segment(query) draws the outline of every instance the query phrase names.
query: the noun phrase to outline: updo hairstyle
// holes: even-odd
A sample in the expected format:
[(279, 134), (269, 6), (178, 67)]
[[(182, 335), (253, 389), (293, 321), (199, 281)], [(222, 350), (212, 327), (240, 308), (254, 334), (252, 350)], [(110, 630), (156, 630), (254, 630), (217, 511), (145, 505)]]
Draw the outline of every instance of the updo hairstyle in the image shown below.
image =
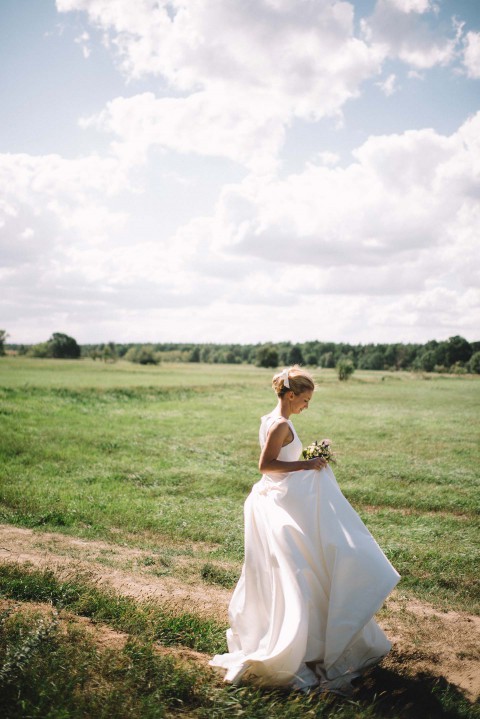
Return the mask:
[(314, 391), (315, 387), (313, 379), (309, 373), (297, 365), (292, 365), (288, 370), (288, 380), (290, 388), (284, 386), (284, 371), (274, 375), (272, 382), (272, 386), (274, 390), (279, 398), (283, 397), (287, 392), (292, 391), (297, 395), (307, 391)]

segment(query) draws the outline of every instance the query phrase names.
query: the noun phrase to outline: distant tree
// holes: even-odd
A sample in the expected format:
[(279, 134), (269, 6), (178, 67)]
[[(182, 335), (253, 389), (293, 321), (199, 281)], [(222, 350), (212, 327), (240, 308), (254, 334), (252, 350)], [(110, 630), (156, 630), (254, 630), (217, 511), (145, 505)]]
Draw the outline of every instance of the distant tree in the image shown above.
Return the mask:
[(138, 348), (133, 346), (128, 349), (124, 356), (124, 360), (131, 362), (136, 362), (136, 359)]
[(145, 345), (141, 346), (135, 346), (130, 348), (125, 355), (125, 359), (128, 361), (144, 365), (152, 364), (153, 365), (157, 365), (160, 361), (158, 353), (156, 353), (151, 345)]
[(130, 346), (131, 345), (123, 344), (116, 344), (116, 350), (118, 358), (123, 358)]
[(449, 338), (446, 350), (446, 364), (449, 366), (454, 365), (459, 362), (465, 363), (468, 362), (472, 355), (472, 349), (469, 342), (461, 336), (454, 336)]
[(427, 372), (432, 372), (437, 364), (437, 352), (434, 350), (428, 350), (418, 357), (414, 364), (416, 368), (421, 369)]
[(317, 366), (318, 362), (317, 354), (314, 352), (309, 352), (306, 357), (306, 363), (311, 366)]
[(390, 368), (396, 368), (397, 352), (397, 345), (387, 345), (385, 349), (383, 359), (386, 366)]
[(206, 363), (212, 362), (211, 361), (211, 348), (207, 346), (203, 346), (200, 351), (200, 361)]
[(263, 345), (257, 349), (256, 356), (256, 365), (261, 367), (270, 368), (274, 368), (278, 366), (279, 359), (277, 350), (271, 345)]
[(355, 369), (353, 362), (350, 358), (342, 357), (338, 362), (336, 366), (337, 371), (339, 380), (343, 381), (347, 381), (352, 374), (354, 373)]
[(289, 353), (288, 358), (288, 362), (290, 365), (299, 364), (303, 364), (304, 360), (303, 354), (301, 349), (298, 344), (292, 346)]
[(50, 350), (50, 355), (54, 358), (75, 359), (80, 358), (81, 350), (75, 339), (63, 333), (54, 333), (48, 342)]
[(421, 347), (417, 355), (421, 354), (425, 351), (434, 351), (436, 358), (436, 365), (442, 366), (446, 366), (448, 363), (448, 343), (445, 341), (440, 342), (432, 341), (426, 344), (422, 351)]
[(399, 370), (403, 370), (409, 368), (415, 360), (420, 346), (414, 345), (408, 345), (398, 344), (396, 348), (396, 368)]
[(335, 367), (335, 362), (334, 355), (333, 351), (329, 351), (323, 353), (320, 358), (320, 366), (324, 368), (331, 368)]
[(480, 374), (480, 351), (476, 351), (471, 357), (468, 364), (468, 368), (471, 373)]
[(369, 351), (365, 352), (363, 356), (360, 361), (359, 366), (363, 369), (379, 370), (384, 368), (385, 361), (384, 360), (384, 356), (381, 350), (372, 348)]
[(0, 333), (0, 356), (4, 356), (5, 354), (5, 347), (4, 347), (6, 340), (8, 336), (7, 332), (1, 328)]
[(190, 351), (188, 357), (188, 361), (196, 363), (200, 362), (200, 350), (199, 346), (194, 346)]
[(46, 358), (51, 357), (51, 348), (49, 342), (44, 342), (33, 345), (29, 348), (27, 352), (27, 356), (37, 358)]
[(445, 365), (447, 364), (446, 355), (447, 342), (438, 342), (435, 340), (430, 340), (424, 345), (417, 346), (415, 354), (402, 368), (406, 368), (409, 367), (410, 369), (428, 371), (428, 372), (437, 371), (435, 367)]
[(240, 357), (241, 362), (249, 362), (250, 360), (250, 356), (252, 349), (250, 345), (246, 345), (244, 346), (240, 345), (238, 350)]
[(102, 351), (101, 355), (104, 362), (116, 362), (117, 358), (117, 354), (116, 347), (114, 342), (110, 342), (105, 345)]
[(230, 349), (225, 353), (224, 357), (224, 361), (229, 364), (233, 364), (238, 363), (242, 360), (236, 355), (234, 351)]

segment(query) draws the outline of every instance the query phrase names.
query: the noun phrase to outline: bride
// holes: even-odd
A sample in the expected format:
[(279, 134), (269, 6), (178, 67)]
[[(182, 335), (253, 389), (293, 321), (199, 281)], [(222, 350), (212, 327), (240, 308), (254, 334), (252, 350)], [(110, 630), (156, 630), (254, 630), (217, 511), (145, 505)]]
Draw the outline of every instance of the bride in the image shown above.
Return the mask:
[(302, 444), (289, 417), (307, 409), (314, 390), (314, 382), (306, 371), (295, 365), (274, 376), (272, 384), (279, 400), (276, 408), (261, 419), (259, 469), (264, 475), (254, 486), (245, 503), (245, 559), (243, 569), (229, 606), (228, 654), (214, 656), (210, 665), (226, 669), (225, 681), (235, 683), (244, 679), (263, 686), (286, 686), (307, 691), (315, 687), (349, 694), (351, 681), (386, 655), (392, 646), (373, 617), (400, 578), (356, 513), (341, 492), (330, 466), (323, 459), (299, 460)]

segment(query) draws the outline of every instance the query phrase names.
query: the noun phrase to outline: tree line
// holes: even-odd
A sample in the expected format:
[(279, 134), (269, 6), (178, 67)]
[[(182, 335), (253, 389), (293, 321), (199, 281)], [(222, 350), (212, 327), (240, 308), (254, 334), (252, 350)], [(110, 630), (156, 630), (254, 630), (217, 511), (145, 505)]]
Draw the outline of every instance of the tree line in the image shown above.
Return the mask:
[(7, 333), (0, 329), (0, 354), (5, 353), (5, 347), (18, 354), (33, 357), (54, 357), (73, 358), (86, 357), (107, 362), (122, 359), (142, 364), (157, 364), (162, 361), (240, 364), (245, 363), (272, 368), (294, 364), (314, 367), (335, 368), (341, 362), (349, 361), (354, 369), (387, 370), (407, 370), (432, 372), (475, 373), (480, 374), (480, 342), (469, 342), (458, 334), (443, 341), (432, 340), (424, 344), (403, 343), (357, 344), (326, 342), (315, 340), (302, 343), (289, 342), (245, 344), (186, 343), (107, 343), (79, 345), (74, 339), (63, 333), (54, 333), (48, 341), (34, 345), (6, 345)]

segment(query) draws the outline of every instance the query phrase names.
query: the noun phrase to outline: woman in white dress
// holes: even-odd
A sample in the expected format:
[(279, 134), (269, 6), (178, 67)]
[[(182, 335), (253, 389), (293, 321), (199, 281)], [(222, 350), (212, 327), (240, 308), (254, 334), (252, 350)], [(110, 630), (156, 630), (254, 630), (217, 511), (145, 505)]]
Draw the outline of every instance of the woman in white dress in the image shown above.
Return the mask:
[(340, 490), (330, 466), (323, 459), (299, 460), (303, 446), (289, 417), (308, 408), (314, 389), (313, 379), (304, 369), (294, 366), (274, 376), (273, 386), (279, 400), (276, 408), (261, 420), (259, 469), (264, 475), (254, 486), (245, 503), (245, 559), (243, 569), (229, 606), (228, 654), (214, 656), (209, 664), (226, 669), (225, 682), (237, 683), (241, 679), (265, 686), (285, 686), (305, 690), (315, 687), (347, 693), (351, 690), (351, 680), (384, 657), (392, 646), (373, 618), (400, 577)]

